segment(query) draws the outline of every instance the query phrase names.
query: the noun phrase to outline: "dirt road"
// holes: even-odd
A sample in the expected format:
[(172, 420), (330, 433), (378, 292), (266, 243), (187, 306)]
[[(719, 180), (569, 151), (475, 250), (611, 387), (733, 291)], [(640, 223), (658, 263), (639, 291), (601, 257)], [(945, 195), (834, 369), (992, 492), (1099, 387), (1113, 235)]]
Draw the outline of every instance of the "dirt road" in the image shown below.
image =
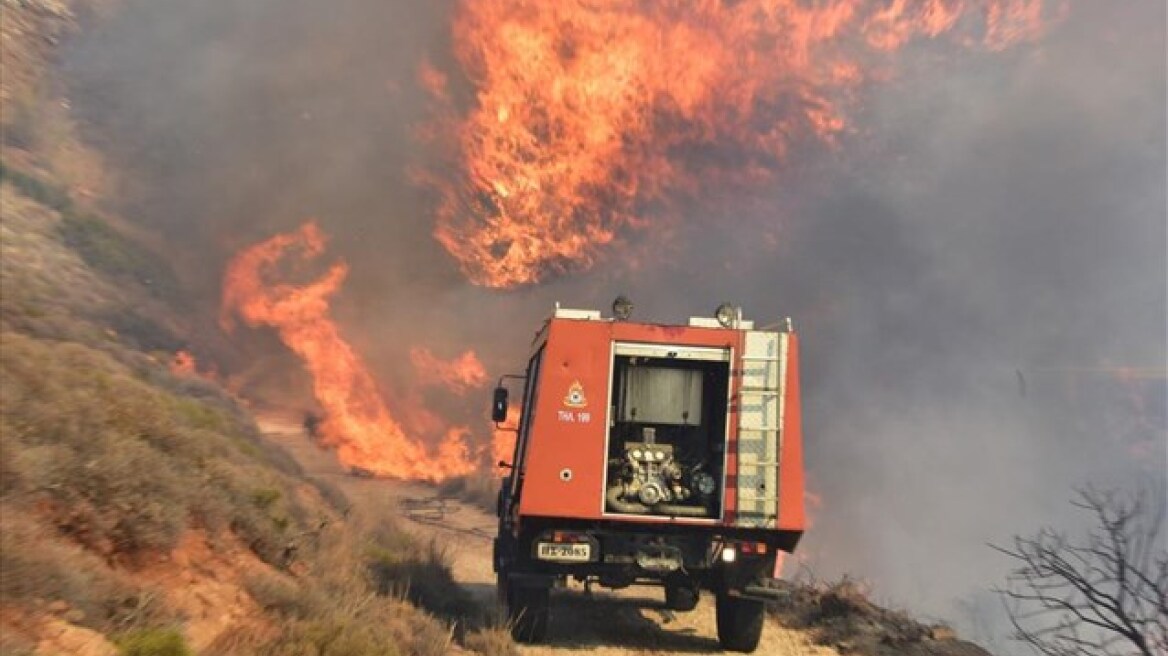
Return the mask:
[[(434, 539), (447, 548), (452, 558), (454, 578), (482, 604), (494, 604), (495, 580), (491, 565), (491, 544), (495, 529), (495, 516), (454, 500), (437, 498), (433, 486), (352, 476), (328, 453), (315, 446), (295, 419), (271, 414), (260, 417), (261, 427), (268, 438), (284, 447), (311, 476), (323, 478), (342, 490), (354, 505), (373, 515), (380, 513), (395, 517), (404, 528), (423, 540)], [(678, 614), (665, 610), (660, 589), (636, 588), (614, 592), (596, 589), (589, 594), (577, 583), (564, 588), (553, 591), (550, 624), (546, 644), (520, 647), (521, 654), (534, 656), (557, 655), (584, 652), (607, 656), (721, 653), (717, 641), (713, 603), (707, 594), (694, 611)], [(812, 645), (802, 632), (784, 628), (769, 618), (757, 653), (769, 656), (838, 656), (835, 650)]]

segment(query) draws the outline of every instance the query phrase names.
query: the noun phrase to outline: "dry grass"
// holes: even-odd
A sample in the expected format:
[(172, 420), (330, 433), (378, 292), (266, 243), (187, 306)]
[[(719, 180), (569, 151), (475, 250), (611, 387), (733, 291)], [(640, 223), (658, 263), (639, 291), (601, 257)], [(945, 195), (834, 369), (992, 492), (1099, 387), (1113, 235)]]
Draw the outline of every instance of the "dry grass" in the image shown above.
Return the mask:
[(501, 478), (490, 472), (478, 471), (469, 475), (453, 478), (443, 482), (439, 487), (439, 494), (458, 498), (479, 508), (489, 513), (495, 514)]
[(133, 557), (145, 551), (169, 550), (189, 523), (237, 532), (263, 559), (275, 563), (290, 530), (306, 528), (307, 513), (290, 502), (293, 481), (273, 470), (273, 462), (257, 447), (253, 429), (236, 416), (194, 399), (179, 397), (146, 382), (108, 355), (81, 345), (34, 339), (18, 333), (4, 333), (0, 361), (0, 422), (5, 458), (5, 497), (20, 495), (34, 502), (57, 530), (106, 558)]
[[(295, 463), (261, 439), (245, 417), (205, 389), (203, 399), (171, 392), (106, 354), (82, 345), (43, 340), (9, 332), (0, 351), (0, 443), (3, 449), (0, 495), (5, 523), (0, 564), (2, 602), (33, 608), (42, 600), (62, 600), (75, 621), (108, 634), (134, 637), (134, 645), (181, 647), (166, 630), (177, 618), (142, 601), (157, 598), (117, 573), (142, 558), (171, 549), (190, 525), (237, 535), (276, 569), (256, 574), (244, 583), (247, 592), (273, 621), (221, 638), (208, 653), (327, 654), (444, 654), (468, 624), (481, 624), (482, 613), (452, 579), (447, 556), (436, 544), (418, 545), (390, 524), (352, 515), (342, 518), (324, 508), (305, 508), (296, 501), (295, 486), (304, 484)], [(472, 640), (497, 654), (500, 637), (480, 630)]]
[(510, 629), (500, 625), (478, 629), (469, 633), (464, 640), (464, 645), (467, 649), (486, 656), (518, 656), (519, 650), (512, 638)]
[(454, 580), (451, 571), (451, 561), (446, 549), (432, 540), (425, 547), (406, 550), (387, 548), (377, 544), (371, 544), (368, 551), (368, 567), (379, 594), (401, 597), (451, 622), (482, 624), (484, 612)]
[(76, 21), (70, 7), (88, 11), (105, 0), (25, 0), (3, 4), (4, 20), (0, 21), (0, 61), (4, 61), (4, 75), (0, 76), (0, 144), (7, 151), (38, 169), (50, 172), (54, 177), (87, 197), (101, 197), (110, 185), (108, 169), (94, 151), (84, 146), (78, 136), (78, 129), (52, 65), (56, 56), (56, 44), (76, 28)]
[(259, 574), (246, 581), (247, 592), (266, 612), (279, 617), (275, 636), (228, 636), (215, 646), (215, 653), (315, 654), (362, 655), (406, 653), (424, 655), (447, 654), (453, 641), (452, 630), (446, 623), (414, 607), (403, 597), (378, 591), (386, 582), (376, 576), (370, 566), (370, 549), (383, 550), (404, 562), (422, 560), (424, 551), (390, 526), (351, 516), (341, 525), (321, 533), (314, 556), (305, 564), (311, 569), (306, 575), (297, 577), (276, 573)]
[(871, 601), (864, 585), (847, 577), (833, 583), (795, 583), (780, 581), (776, 584), (787, 593), (786, 600), (769, 606), (769, 611), (783, 626), (803, 630), (816, 644), (832, 646), (840, 650), (865, 656), (944, 656), (948, 654), (985, 655), (984, 651), (971, 644), (955, 640), (952, 630), (944, 626), (929, 626), (913, 620), (907, 613), (881, 607)]
[(56, 536), (35, 517), (19, 506), (5, 504), (0, 510), (4, 520), (4, 531), (0, 533), (0, 598), (6, 604), (15, 604), (26, 607), (55, 603), (63, 614), (74, 623), (101, 631), (111, 631), (168, 621), (173, 618), (152, 600), (157, 597), (157, 591), (140, 587), (127, 577), (109, 568), (103, 559), (91, 552)]
[(117, 642), (121, 656), (192, 656), (192, 652), (183, 635), (179, 630), (172, 628), (152, 628), (133, 631), (120, 637)]

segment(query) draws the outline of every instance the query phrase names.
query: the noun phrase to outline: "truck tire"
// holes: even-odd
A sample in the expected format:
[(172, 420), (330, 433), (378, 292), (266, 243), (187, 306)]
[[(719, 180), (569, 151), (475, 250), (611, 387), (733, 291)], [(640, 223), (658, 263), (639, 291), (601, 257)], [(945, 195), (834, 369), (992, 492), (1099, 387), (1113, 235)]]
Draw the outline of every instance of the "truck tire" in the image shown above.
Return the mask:
[(716, 606), (716, 621), (719, 641), (723, 649), (736, 652), (751, 653), (758, 647), (764, 623), (764, 603), (760, 601), (731, 596), (724, 592), (720, 592), (717, 597)]
[(507, 620), (512, 636), (516, 641), (524, 643), (537, 643), (543, 641), (546, 636), (549, 619), (549, 588), (545, 586), (520, 585), (507, 580), (505, 575), (501, 575), (499, 581), (500, 595), (504, 600)]
[(697, 605), (699, 597), (699, 593), (697, 589), (682, 585), (665, 584), (665, 605), (669, 610), (678, 611), (692, 611)]

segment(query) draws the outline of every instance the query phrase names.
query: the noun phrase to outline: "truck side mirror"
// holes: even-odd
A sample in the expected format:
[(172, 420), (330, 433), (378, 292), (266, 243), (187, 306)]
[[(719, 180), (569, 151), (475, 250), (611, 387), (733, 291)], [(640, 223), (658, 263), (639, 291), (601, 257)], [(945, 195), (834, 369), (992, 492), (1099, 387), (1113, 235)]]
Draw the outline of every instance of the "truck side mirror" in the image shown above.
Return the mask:
[(492, 419), (495, 423), (499, 423), (505, 421), (507, 417), (508, 407), (508, 390), (504, 387), (500, 386), (494, 389), (492, 409)]

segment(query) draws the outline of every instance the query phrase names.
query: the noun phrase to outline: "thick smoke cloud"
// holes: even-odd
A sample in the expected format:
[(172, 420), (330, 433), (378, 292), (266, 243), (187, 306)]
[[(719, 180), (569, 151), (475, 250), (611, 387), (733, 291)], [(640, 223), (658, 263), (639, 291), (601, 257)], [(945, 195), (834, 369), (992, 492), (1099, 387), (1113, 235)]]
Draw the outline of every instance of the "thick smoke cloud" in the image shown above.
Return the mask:
[[(408, 347), (422, 342), (449, 356), (473, 346), (495, 374), (520, 368), (531, 332), (553, 302), (601, 308), (620, 291), (634, 298), (638, 316), (675, 321), (733, 299), (761, 321), (791, 315), (803, 334), (808, 466), (813, 487), (824, 499), (805, 545), (819, 577), (848, 572), (871, 580), (878, 598), (967, 624), (993, 620), (986, 584), (999, 581), (1008, 565), (984, 545), (1048, 523), (1075, 528), (1068, 504), (1072, 485), (1148, 482), (1163, 489), (1166, 466), (1164, 381), (1166, 319), (1165, 7), (1159, 2), (1072, 3), (1067, 18), (1040, 43), (993, 55), (920, 44), (906, 52), (894, 81), (869, 89), (852, 119), (857, 130), (836, 147), (795, 158), (782, 186), (761, 194), (710, 197), (668, 243), (644, 237), (629, 254), (616, 253), (602, 269), (509, 293), (470, 287), (430, 236), (432, 217), (407, 173), (425, 157), (411, 131), (425, 118), (426, 100), (414, 81), (420, 60), (448, 58), (448, 5), (362, 0), (338, 3), (263, 0), (199, 2), (132, 2), (73, 44), (69, 59), (78, 111), (133, 183), (126, 213), (158, 232), (202, 299), (199, 313), (214, 318), (221, 265), (238, 248), (315, 215), (353, 269), (337, 308), (346, 330), (383, 376), (391, 393), (407, 393)], [(241, 356), (279, 353), (269, 341), (235, 338)], [(1143, 376), (1126, 383), (1117, 367), (1143, 368)]]

